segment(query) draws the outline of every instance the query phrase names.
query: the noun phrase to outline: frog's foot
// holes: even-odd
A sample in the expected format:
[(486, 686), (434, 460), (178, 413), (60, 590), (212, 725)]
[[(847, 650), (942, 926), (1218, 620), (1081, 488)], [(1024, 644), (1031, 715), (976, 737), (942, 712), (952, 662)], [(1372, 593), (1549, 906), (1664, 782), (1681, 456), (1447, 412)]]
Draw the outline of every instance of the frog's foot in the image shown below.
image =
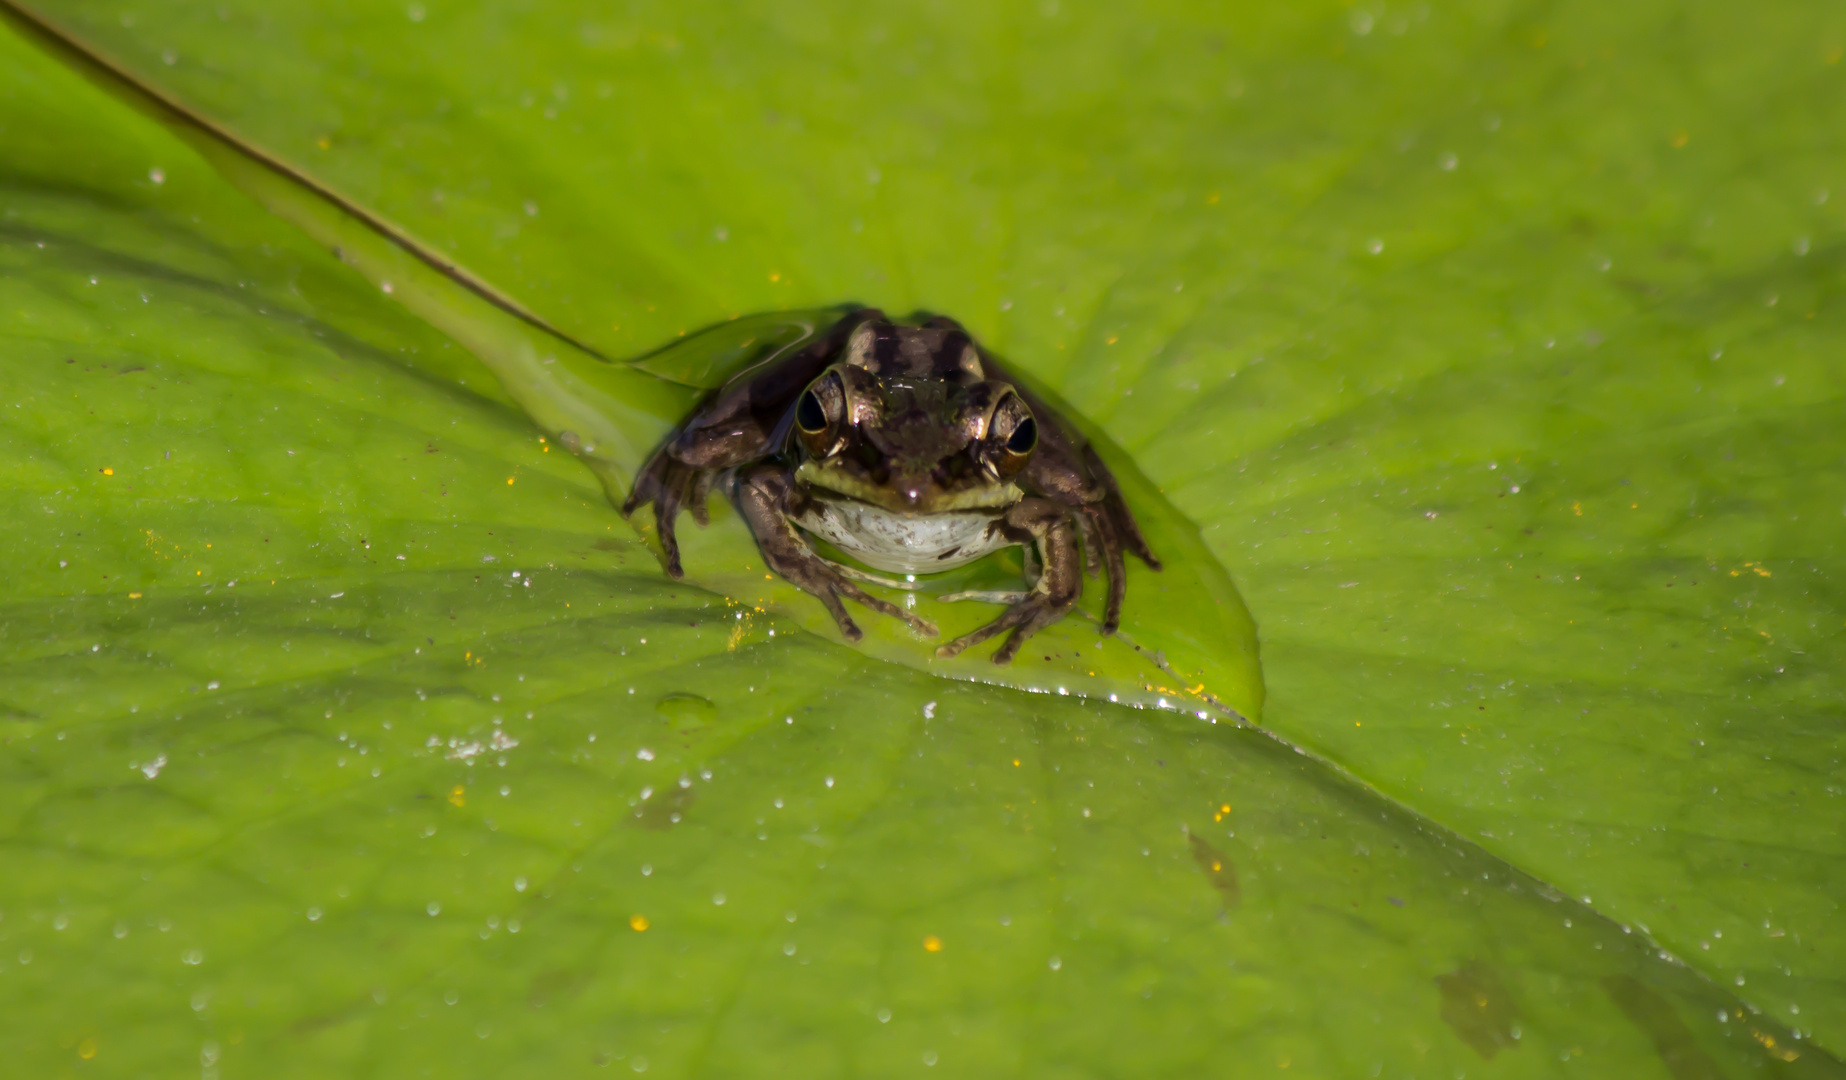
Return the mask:
[(862, 582), (905, 591), (918, 591), (924, 588), (923, 584), (912, 581), (903, 581), (874, 574), (841, 563), (823, 559), (826, 564), (843, 577)]
[(844, 569), (819, 557), (806, 544), (786, 514), (787, 477), (778, 469), (764, 468), (738, 478), (738, 502), (743, 515), (759, 543), (759, 547), (770, 569), (796, 586), (816, 596), (832, 614), (844, 638), (858, 642), (864, 635), (847, 613), (842, 599), (849, 599), (881, 613), (901, 619), (922, 635), (937, 636), (936, 625), (861, 589), (840, 572)]
[[(1029, 536), (1037, 543), (1043, 566), (1030, 592), (1011, 602), (1006, 611), (992, 623), (939, 648), (936, 656), (950, 659), (970, 647), (1011, 630), (1010, 636), (992, 656), (994, 664), (1008, 664), (1029, 637), (1065, 616), (1075, 604), (1081, 590), (1081, 560), (1072, 523), (1065, 508), (1044, 499), (1028, 498), (1008, 509), (1004, 523), (1011, 533)], [(970, 598), (988, 598), (977, 593)], [(995, 592), (986, 596), (1006, 595)]]
[(1081, 526), (1086, 520), (1089, 524), (1088, 535), (1094, 538), (1107, 573), (1107, 590), (1100, 632), (1106, 636), (1114, 633), (1118, 627), (1126, 585), (1126, 576), (1123, 554), (1123, 543), (1118, 524), (1106, 513), (1095, 507), (1087, 507), (1076, 519)]
[(939, 630), (933, 623), (863, 590), (847, 578), (856, 577), (877, 584), (890, 584), (872, 575), (864, 574), (820, 558), (807, 548), (797, 534), (787, 538), (800, 547), (795, 550), (761, 537), (763, 553), (771, 569), (787, 580), (820, 599), (834, 617), (843, 636), (852, 641), (861, 640), (862, 633), (845, 610), (842, 599), (849, 599), (881, 613), (900, 619), (925, 636), (937, 636)]
[(1015, 590), (969, 590), (942, 595), (935, 598), (938, 602), (946, 603), (968, 601), (1008, 605), (1020, 603), (1030, 595), (1028, 592)]
[(1011, 661), (1025, 641), (1040, 630), (1064, 617), (1070, 608), (1070, 603), (1061, 603), (1041, 592), (1012, 605), (995, 621), (937, 649), (938, 658), (951, 658), (968, 648), (1010, 630), (1012, 634), (992, 657), (994, 664), (1005, 664)]
[(702, 527), (709, 523), (707, 500), (715, 473), (676, 460), (663, 450), (655, 455), (636, 477), (632, 490), (621, 508), (622, 515), (628, 516), (641, 506), (651, 502), (654, 506), (656, 532), (665, 560), (665, 571), (675, 579), (684, 577), (675, 529), (676, 518), (682, 508), (689, 509), (696, 523)]

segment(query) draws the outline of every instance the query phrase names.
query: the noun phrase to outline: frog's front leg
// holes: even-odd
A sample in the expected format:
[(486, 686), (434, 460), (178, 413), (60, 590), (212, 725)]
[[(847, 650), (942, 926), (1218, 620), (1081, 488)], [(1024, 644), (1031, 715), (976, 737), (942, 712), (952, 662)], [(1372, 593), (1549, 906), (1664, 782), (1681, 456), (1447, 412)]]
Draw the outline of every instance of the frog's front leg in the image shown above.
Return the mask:
[(639, 506), (654, 503), (657, 535), (664, 554), (666, 572), (675, 579), (684, 577), (676, 535), (675, 519), (682, 508), (688, 508), (701, 528), (708, 523), (707, 495), (716, 471), (687, 464), (675, 458), (664, 448), (654, 456), (637, 476), (631, 492), (621, 508), (623, 516), (631, 515)]
[(1008, 509), (1001, 524), (1009, 535), (1036, 546), (1044, 567), (1031, 591), (990, 624), (937, 649), (938, 657), (951, 658), (969, 647), (1009, 630), (1013, 633), (991, 658), (995, 664), (1008, 664), (1028, 638), (1068, 614), (1081, 593), (1081, 556), (1069, 508), (1047, 499), (1027, 497)]
[(789, 506), (792, 484), (784, 470), (768, 464), (739, 471), (734, 482), (737, 501), (771, 571), (820, 599), (835, 619), (844, 638), (858, 642), (863, 634), (846, 612), (842, 597), (903, 620), (921, 633), (933, 637), (938, 631), (934, 624), (864, 591), (843, 576), (835, 566), (815, 554), (791, 521)]

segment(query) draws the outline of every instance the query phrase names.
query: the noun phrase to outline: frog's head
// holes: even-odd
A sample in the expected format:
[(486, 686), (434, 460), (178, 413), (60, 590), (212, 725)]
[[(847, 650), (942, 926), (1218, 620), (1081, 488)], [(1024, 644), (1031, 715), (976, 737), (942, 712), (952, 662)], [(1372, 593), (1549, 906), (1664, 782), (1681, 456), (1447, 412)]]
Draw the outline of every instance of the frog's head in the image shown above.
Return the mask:
[(899, 326), (879, 318), (858, 325), (835, 361), (797, 397), (792, 413), (792, 437), (803, 459), (798, 475), (812, 485), (903, 513), (927, 513), (1008, 506), (1022, 496), (1012, 478), (1026, 465), (1038, 443), (1038, 428), (1029, 406), (1009, 383), (988, 379), (979, 352), (965, 330), (942, 319), (923, 326)]

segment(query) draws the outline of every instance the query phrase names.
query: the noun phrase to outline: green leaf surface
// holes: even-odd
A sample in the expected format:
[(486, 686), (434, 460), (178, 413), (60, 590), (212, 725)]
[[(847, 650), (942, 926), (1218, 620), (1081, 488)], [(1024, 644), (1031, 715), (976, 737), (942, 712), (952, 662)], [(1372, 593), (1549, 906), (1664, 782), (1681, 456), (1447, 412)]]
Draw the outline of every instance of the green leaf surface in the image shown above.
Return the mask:
[(1826, 200), (1838, 74), (1829, 17), (1659, 7), (1229, 13), (908, 10), (785, 13), (225, 7), (207, 11), (67, 4), (57, 16), (149, 78), (445, 251), (583, 341), (624, 356), (736, 313), (858, 300), (952, 312), (1092, 418), (1192, 517), (1245, 585), (1265, 634), (1273, 729), (1342, 763), (1397, 806), (1256, 734), (1054, 697), (940, 683), (796, 631), (738, 640), (735, 608), (664, 582), (581, 468), (544, 448), (483, 369), (311, 244), (239, 199), (181, 145), (9, 39), (4, 74), (7, 439), (6, 776), (5, 988), (30, 1070), (448, 1071), (557, 1075), (604, 1064), (677, 1073), (956, 1074), (1721, 1075), (1837, 1067), (1736, 997), (1837, 1045), (1841, 1017), (1838, 529), (1838, 214)]
[[(612, 361), (588, 350), (497, 288), (287, 164), (237, 141), (211, 121), (134, 79), (28, 14), (11, 15), (22, 34), (100, 87), (168, 127), (243, 192), (290, 223), (480, 359), (533, 422), (592, 469), (612, 504), (620, 506), (646, 455), (693, 407), (696, 391), (716, 389), (739, 371), (800, 347), (852, 306), (733, 318), (630, 361)], [(1093, 588), (1068, 618), (1036, 634), (1032, 649), (999, 667), (979, 648), (950, 659), (936, 657), (932, 639), (954, 640), (988, 623), (996, 613), (979, 603), (943, 603), (948, 593), (1017, 588), (1023, 569), (1017, 554), (878, 592), (924, 615), (933, 629), (919, 634), (896, 620), (870, 618), (859, 650), (940, 676), (1192, 712), (1201, 719), (1249, 722), (1259, 717), (1263, 693), (1254, 626), (1229, 577), (1203, 544), (1196, 525), (1171, 505), (1108, 440), (1044, 387), (1034, 387), (1086, 434), (1092, 447), (1110, 463), (1148, 541), (1172, 566), (1135, 587), (1139, 601), (1111, 636), (1099, 636), (1103, 590)], [(766, 572), (754, 541), (728, 519), (682, 543), (694, 572), (685, 580), (738, 605), (739, 635), (748, 636), (752, 614), (784, 614), (822, 637), (841, 638), (835, 620), (802, 591)], [(650, 512), (639, 511), (630, 520), (659, 549)]]

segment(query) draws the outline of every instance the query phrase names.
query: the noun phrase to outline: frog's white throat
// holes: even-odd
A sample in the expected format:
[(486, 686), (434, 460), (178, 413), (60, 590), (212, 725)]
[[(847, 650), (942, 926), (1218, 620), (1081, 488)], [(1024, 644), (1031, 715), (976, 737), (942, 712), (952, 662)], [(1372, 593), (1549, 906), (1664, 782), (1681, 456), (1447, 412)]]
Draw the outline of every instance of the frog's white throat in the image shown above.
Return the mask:
[(912, 574), (941, 572), (963, 566), (1012, 543), (1004, 537), (1000, 528), (1001, 509), (989, 508), (909, 514), (893, 511), (853, 498), (817, 492), (794, 519), (799, 526), (829, 542), (866, 565), (886, 571)]

